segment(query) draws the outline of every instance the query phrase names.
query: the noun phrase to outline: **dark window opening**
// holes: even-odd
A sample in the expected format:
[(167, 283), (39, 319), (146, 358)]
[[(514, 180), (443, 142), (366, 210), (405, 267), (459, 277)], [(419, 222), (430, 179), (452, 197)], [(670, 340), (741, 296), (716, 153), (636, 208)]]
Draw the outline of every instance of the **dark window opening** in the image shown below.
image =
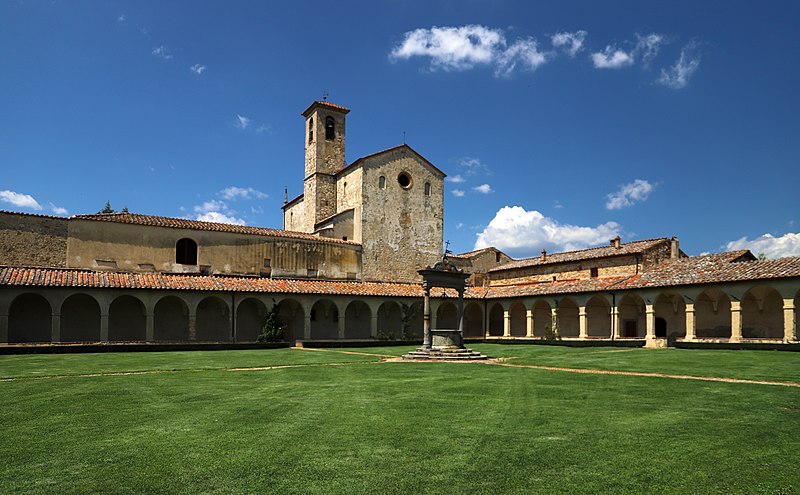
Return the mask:
[(379, 187), (380, 189), (384, 189), (385, 187), (385, 178), (384, 176), (380, 176), (379, 179)]
[(403, 172), (398, 175), (398, 182), (402, 188), (406, 189), (410, 188), (412, 184), (412, 180), (410, 176), (407, 173)]
[(501, 260), (501, 255), (498, 251), (496, 254), (496, 261), (498, 264)]
[(176, 246), (176, 263), (188, 265), (197, 265), (197, 246), (196, 242), (188, 238), (182, 238), (177, 241)]
[(657, 317), (655, 320), (655, 337), (663, 338), (667, 338), (667, 324), (664, 318)]
[(313, 140), (313, 118), (310, 118), (309, 120), (308, 135), (308, 141), (310, 144)]
[(331, 117), (326, 117), (325, 122), (325, 136), (326, 140), (331, 140), (335, 139), (335, 120)]
[(598, 276), (598, 268), (596, 267), (592, 267), (594, 268), (590, 268), (590, 277), (593, 278), (597, 278)]
[(266, 268), (270, 268), (271, 266), (271, 259), (269, 258), (264, 258), (264, 267)]
[(342, 239), (343, 241), (347, 241), (348, 240), (347, 236), (343, 236)]
[(431, 190), (431, 184), (426, 182), (424, 186), (424, 195), (426, 196), (430, 196)]

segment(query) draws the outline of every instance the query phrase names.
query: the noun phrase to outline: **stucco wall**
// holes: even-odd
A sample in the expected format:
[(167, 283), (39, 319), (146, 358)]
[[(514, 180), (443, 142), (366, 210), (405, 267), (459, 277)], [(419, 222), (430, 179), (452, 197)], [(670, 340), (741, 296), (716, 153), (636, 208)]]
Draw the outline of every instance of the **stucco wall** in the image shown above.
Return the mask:
[(491, 284), (500, 285), (568, 280), (591, 279), (591, 269), (596, 267), (600, 278), (607, 277), (631, 275), (641, 271), (641, 263), (637, 263), (637, 258), (633, 255), (609, 258), (588, 260), (577, 262), (556, 263), (491, 273)]
[[(139, 272), (155, 271), (162, 272), (193, 272), (206, 271), (211, 274), (258, 275), (266, 272), (265, 259), (270, 259), (271, 277), (354, 279), (360, 279), (360, 246), (353, 245), (222, 232), (201, 231), (71, 219), (69, 226), (69, 240), (67, 248), (67, 267), (100, 270), (116, 270)], [(190, 238), (198, 244), (197, 266), (175, 264), (175, 245), (180, 238)]]
[(0, 212), (0, 264), (22, 266), (66, 267), (68, 222), (67, 218), (50, 217), (4, 212)]

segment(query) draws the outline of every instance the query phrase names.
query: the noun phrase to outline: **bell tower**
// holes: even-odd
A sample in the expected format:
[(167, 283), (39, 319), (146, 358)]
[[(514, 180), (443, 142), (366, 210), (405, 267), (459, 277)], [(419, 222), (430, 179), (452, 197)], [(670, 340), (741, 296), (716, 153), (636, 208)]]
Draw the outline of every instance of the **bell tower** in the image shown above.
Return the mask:
[(345, 167), (345, 125), (346, 115), (350, 109), (324, 101), (315, 101), (301, 114), (306, 118), (305, 133), (305, 163), (304, 196), (308, 217), (314, 224), (337, 213), (337, 205), (336, 174)]

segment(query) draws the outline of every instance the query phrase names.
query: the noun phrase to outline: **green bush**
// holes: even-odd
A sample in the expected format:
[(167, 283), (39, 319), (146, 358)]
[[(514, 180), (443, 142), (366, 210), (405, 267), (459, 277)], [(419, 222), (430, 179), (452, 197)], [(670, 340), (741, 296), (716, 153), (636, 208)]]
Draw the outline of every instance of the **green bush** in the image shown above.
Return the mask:
[(271, 310), (267, 312), (264, 325), (262, 328), (261, 334), (257, 337), (257, 342), (277, 342), (283, 340), (283, 327), (278, 318), (279, 304), (274, 304)]

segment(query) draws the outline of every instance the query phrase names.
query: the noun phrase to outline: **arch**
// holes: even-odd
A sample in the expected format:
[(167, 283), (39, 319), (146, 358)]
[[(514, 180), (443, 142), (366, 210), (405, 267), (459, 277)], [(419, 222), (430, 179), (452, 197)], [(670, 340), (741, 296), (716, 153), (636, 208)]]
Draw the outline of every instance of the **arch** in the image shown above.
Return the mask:
[(354, 339), (369, 339), (371, 336), (371, 311), (368, 305), (362, 301), (358, 300), (353, 300), (347, 307), (345, 311), (345, 338)]
[(599, 295), (595, 295), (586, 303), (587, 333), (587, 337), (604, 338), (611, 338), (611, 306), (607, 298)]
[(197, 265), (197, 255), (198, 247), (196, 242), (189, 238), (181, 238), (176, 242), (175, 255), (176, 264), (193, 265)]
[(110, 341), (146, 341), (146, 321), (145, 306), (138, 298), (128, 295), (123, 295), (114, 299), (109, 307), (109, 333), (108, 337)]
[(395, 339), (403, 338), (402, 309), (398, 303), (394, 301), (384, 301), (379, 307), (377, 313), (377, 328), (378, 336), (382, 338)]
[(189, 340), (189, 313), (187, 304), (181, 299), (175, 296), (165, 296), (157, 302), (154, 308), (154, 340), (159, 341), (185, 341)]
[(63, 303), (61, 307), (61, 322), (60, 338), (61, 342), (97, 342), (101, 340), (100, 331), (101, 326), (100, 317), (100, 307), (96, 300), (92, 297), (86, 294), (75, 294), (68, 297)]
[(784, 335), (783, 308), (783, 300), (780, 294), (774, 289), (765, 285), (759, 285), (748, 290), (743, 296), (741, 301), (742, 337), (754, 339), (783, 339)]
[(695, 311), (696, 333), (697, 338), (731, 338), (731, 307), (730, 300), (727, 294), (720, 290), (712, 287), (705, 290), (695, 299), (694, 307)]
[(620, 332), (619, 338), (644, 338), (646, 335), (646, 309), (644, 301), (638, 294), (632, 293), (627, 293), (620, 299), (618, 304)]
[(304, 329), (305, 313), (301, 304), (297, 301), (290, 298), (281, 300), (278, 304), (278, 319), (284, 330), (283, 335), (285, 340), (299, 340), (304, 339)]
[(230, 314), (230, 310), (227, 303), (218, 297), (212, 296), (204, 299), (199, 302), (196, 310), (196, 340), (200, 341), (223, 342), (227, 342), (232, 340), (232, 332)]
[(580, 333), (579, 322), (579, 309), (577, 303), (570, 298), (565, 298), (560, 300), (558, 306), (558, 329), (560, 337), (579, 337)]
[(325, 140), (331, 140), (335, 139), (335, 121), (333, 117), (327, 116), (325, 119)]
[(483, 312), (481, 306), (476, 302), (471, 302), (465, 305), (464, 322), (464, 337), (483, 337), (485, 333), (483, 318)]
[(534, 336), (536, 337), (545, 338), (552, 332), (552, 312), (551, 307), (548, 302), (541, 300), (535, 303), (533, 308), (534, 326)]
[(338, 328), (339, 314), (337, 306), (330, 299), (318, 300), (312, 307), (311, 312), (311, 340), (326, 339), (337, 339), (339, 334)]
[(504, 309), (501, 303), (497, 302), (491, 306), (489, 313), (489, 336), (504, 336)]
[(52, 333), (52, 310), (49, 302), (41, 294), (27, 293), (16, 297), (12, 302), (9, 309), (8, 330), (8, 343), (50, 342)]
[(252, 342), (256, 341), (262, 330), (266, 320), (267, 310), (266, 305), (260, 300), (253, 298), (247, 298), (239, 302), (236, 313), (235, 332), (237, 342)]
[(510, 330), (511, 336), (520, 337), (526, 336), (527, 332), (527, 310), (525, 306), (522, 302), (517, 301), (512, 304), (509, 310), (510, 320)]
[(673, 292), (660, 293), (656, 299), (654, 304), (655, 330), (655, 336), (659, 338), (667, 338), (672, 341), (686, 336), (686, 322), (685, 303), (683, 298), (680, 294)]
[(436, 327), (439, 329), (458, 329), (457, 314), (457, 307), (453, 302), (447, 301), (441, 304), (437, 310), (436, 323)]

